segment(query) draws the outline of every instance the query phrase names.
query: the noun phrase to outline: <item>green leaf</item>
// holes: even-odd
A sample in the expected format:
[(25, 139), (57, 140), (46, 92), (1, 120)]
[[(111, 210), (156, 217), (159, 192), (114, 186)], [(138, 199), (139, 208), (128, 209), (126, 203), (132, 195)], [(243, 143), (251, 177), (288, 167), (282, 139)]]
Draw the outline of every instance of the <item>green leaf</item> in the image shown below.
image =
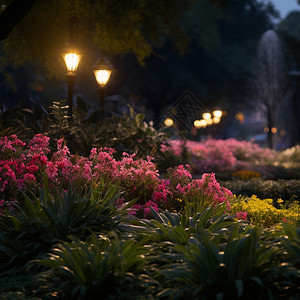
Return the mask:
[(243, 294), (243, 288), (244, 290), (243, 285), (243, 281), (241, 280), (235, 280), (235, 282), (237, 293), (238, 298), (241, 298)]

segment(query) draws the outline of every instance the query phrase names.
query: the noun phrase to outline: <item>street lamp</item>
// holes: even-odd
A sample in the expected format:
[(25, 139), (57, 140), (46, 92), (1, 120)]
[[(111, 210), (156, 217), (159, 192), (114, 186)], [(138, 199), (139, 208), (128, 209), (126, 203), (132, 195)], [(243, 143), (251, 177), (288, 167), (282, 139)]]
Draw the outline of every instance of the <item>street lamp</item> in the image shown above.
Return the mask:
[(100, 94), (100, 112), (101, 122), (104, 118), (104, 94), (107, 82), (109, 81), (113, 68), (111, 64), (110, 64), (108, 60), (101, 58), (96, 64), (94, 67), (94, 73), (96, 80), (97, 81)]
[(66, 65), (67, 71), (66, 75), (68, 87), (68, 99), (69, 113), (70, 119), (72, 119), (73, 101), (73, 87), (75, 82), (76, 74), (75, 74), (79, 64), (82, 56), (74, 49), (73, 49), (68, 48), (62, 55)]

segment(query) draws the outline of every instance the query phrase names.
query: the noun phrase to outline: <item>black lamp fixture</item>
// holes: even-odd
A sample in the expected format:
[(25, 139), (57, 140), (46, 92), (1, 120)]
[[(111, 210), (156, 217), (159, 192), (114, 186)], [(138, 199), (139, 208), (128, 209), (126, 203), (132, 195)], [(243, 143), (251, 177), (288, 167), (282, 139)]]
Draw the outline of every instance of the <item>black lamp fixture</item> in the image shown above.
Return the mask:
[(68, 43), (62, 54), (62, 56), (65, 62), (67, 70), (66, 76), (67, 80), (68, 88), (68, 99), (69, 113), (70, 119), (72, 119), (73, 101), (73, 87), (75, 82), (76, 76), (76, 72), (80, 62), (82, 56), (76, 47), (74, 46), (75, 42), (74, 43), (75, 37), (75, 33), (77, 26), (78, 21), (76, 17), (72, 16), (70, 19), (70, 43)]

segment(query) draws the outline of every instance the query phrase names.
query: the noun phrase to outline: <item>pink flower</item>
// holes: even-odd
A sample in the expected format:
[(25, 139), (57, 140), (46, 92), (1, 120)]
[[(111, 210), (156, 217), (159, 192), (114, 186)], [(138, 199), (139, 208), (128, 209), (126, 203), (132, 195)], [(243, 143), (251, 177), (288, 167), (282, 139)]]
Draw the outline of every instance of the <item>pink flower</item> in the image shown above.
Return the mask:
[(152, 207), (155, 211), (159, 212), (159, 210), (157, 204), (151, 201), (149, 201), (143, 206), (144, 214), (144, 218), (149, 219), (152, 215), (152, 213), (150, 207)]
[(34, 175), (30, 174), (26, 173), (28, 174), (24, 174), (24, 182), (31, 182), (36, 181), (36, 177), (35, 179)]
[(52, 163), (54, 162), (49, 162), (47, 163), (47, 167), (46, 171), (48, 176), (52, 181), (56, 181), (56, 177), (58, 176), (58, 168)]
[(247, 212), (244, 212), (240, 211), (242, 212), (237, 212), (236, 215), (238, 219), (243, 220), (247, 220)]

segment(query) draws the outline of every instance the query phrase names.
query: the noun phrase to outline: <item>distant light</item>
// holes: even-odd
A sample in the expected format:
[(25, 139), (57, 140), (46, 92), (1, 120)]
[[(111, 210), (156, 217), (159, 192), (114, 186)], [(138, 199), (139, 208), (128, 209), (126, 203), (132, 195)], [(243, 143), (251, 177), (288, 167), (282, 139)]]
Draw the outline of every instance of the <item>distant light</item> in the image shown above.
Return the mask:
[(285, 136), (286, 135), (286, 131), (284, 129), (279, 132), (280, 136)]
[(213, 116), (217, 118), (221, 118), (222, 116), (222, 111), (220, 110), (217, 110), (213, 111)]
[(173, 124), (174, 123), (172, 119), (171, 118), (166, 118), (164, 121), (164, 123), (167, 127), (171, 127)]
[(199, 124), (201, 128), (205, 128), (207, 125), (207, 121), (203, 119), (202, 118), (199, 122)]
[(204, 120), (212, 119), (211, 118), (211, 114), (209, 113), (203, 113), (202, 116)]
[(276, 127), (272, 127), (271, 130), (272, 133), (275, 134), (277, 133), (277, 128)]
[(264, 132), (268, 133), (269, 132), (269, 128), (267, 127), (265, 127), (264, 130)]
[(208, 125), (210, 125), (214, 122), (213, 121), (210, 117), (210, 119), (207, 119), (206, 121)]
[(215, 123), (216, 124), (220, 122), (221, 118), (219, 117), (214, 117), (213, 119), (213, 123)]
[(194, 126), (198, 129), (202, 127), (201, 122), (200, 120), (195, 120), (194, 122)]
[(237, 114), (236, 112), (235, 118), (241, 123), (243, 123), (245, 118), (243, 113), (242, 112), (238, 112)]

